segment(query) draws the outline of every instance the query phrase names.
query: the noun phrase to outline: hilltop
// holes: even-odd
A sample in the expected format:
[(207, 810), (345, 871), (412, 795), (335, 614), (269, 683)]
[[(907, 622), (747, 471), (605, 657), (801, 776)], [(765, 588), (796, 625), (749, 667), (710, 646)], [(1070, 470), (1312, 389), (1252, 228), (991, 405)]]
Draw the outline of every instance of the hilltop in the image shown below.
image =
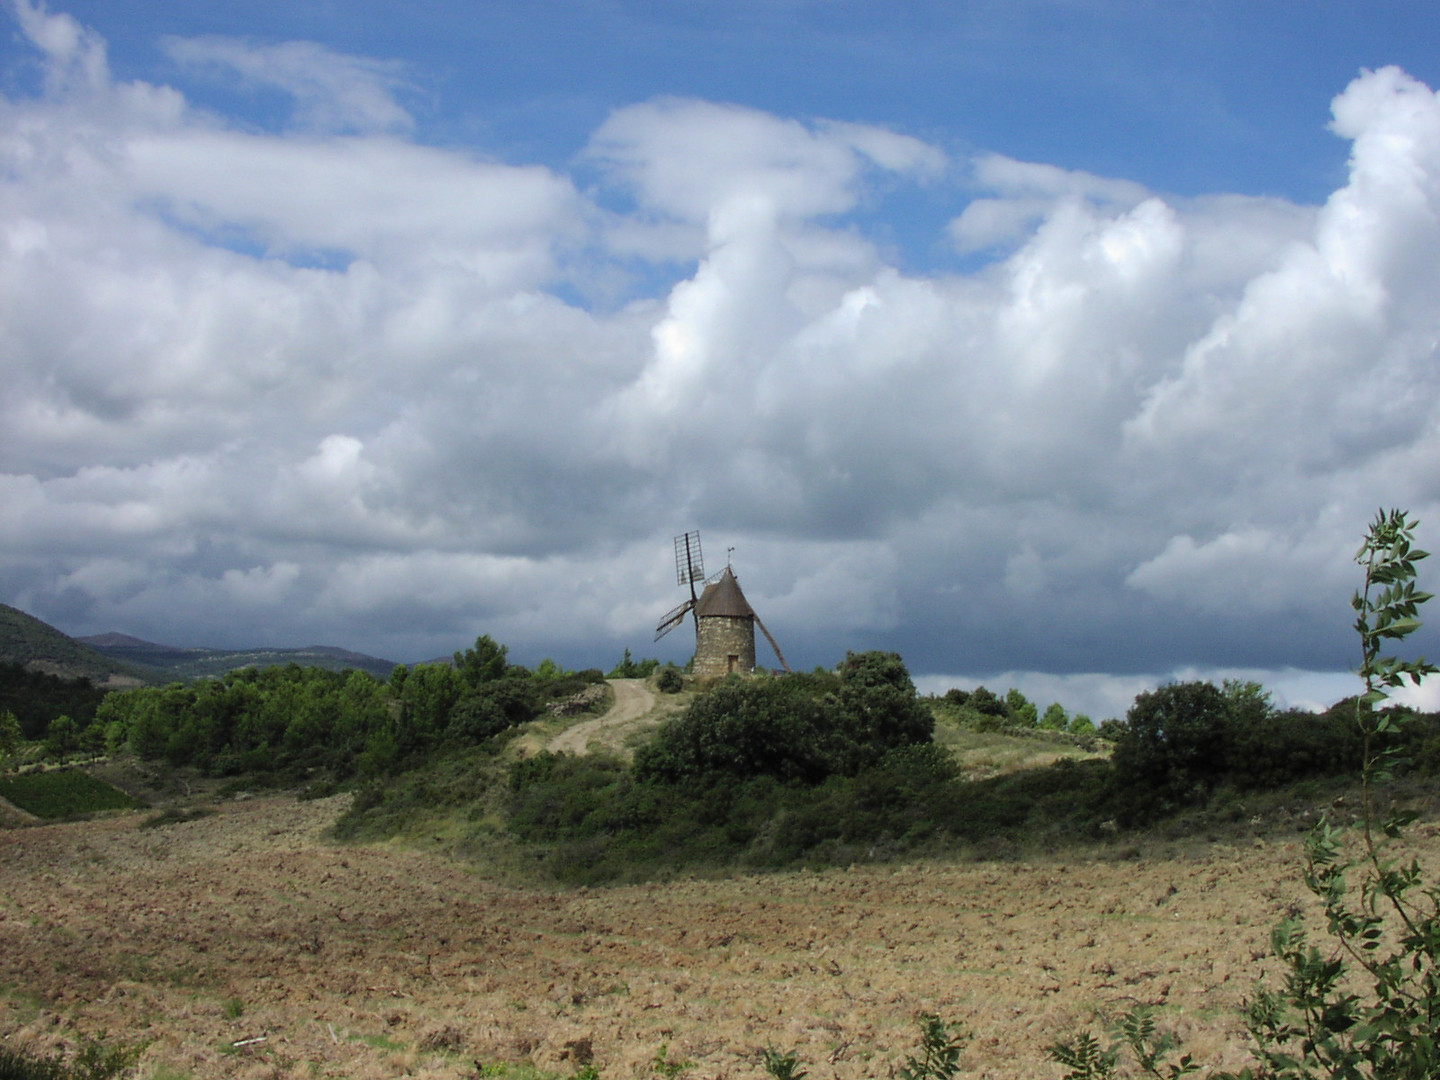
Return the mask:
[(350, 669), (363, 670), (381, 679), (386, 679), (396, 666), (396, 662), (332, 646), (311, 646), (300, 648), (264, 648), (229, 650), (195, 647), (178, 647), (153, 643), (127, 635), (114, 632), (75, 639), (80, 643), (116, 661), (157, 673), (165, 681), (219, 676), (237, 668), (282, 666), (291, 663), (304, 667), (317, 667), (335, 671)]
[(29, 671), (54, 675), (66, 679), (88, 679), (97, 686), (121, 687), (138, 685), (148, 679), (145, 674), (119, 658), (106, 655), (85, 643), (79, 642), (39, 619), (8, 605), (0, 604), (0, 663), (17, 664)]
[(336, 671), (358, 668), (384, 680), (396, 666), (396, 662), (336, 647), (224, 649), (162, 645), (118, 632), (74, 638), (34, 616), (0, 603), (0, 663), (16, 664), (28, 670), (70, 679), (86, 678), (99, 687), (115, 688), (219, 676), (237, 668), (282, 666), (290, 663)]

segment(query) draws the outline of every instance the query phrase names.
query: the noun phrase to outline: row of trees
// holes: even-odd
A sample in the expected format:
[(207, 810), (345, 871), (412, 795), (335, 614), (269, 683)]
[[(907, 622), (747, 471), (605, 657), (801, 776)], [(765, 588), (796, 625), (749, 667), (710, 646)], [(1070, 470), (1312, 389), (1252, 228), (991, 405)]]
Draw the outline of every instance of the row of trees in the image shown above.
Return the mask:
[[(1365, 735), (1355, 716), (1369, 717), (1372, 704), (1349, 697), (1320, 714), (1274, 707), (1269, 693), (1258, 683), (1228, 679), (1220, 688), (1206, 681), (1170, 684), (1138, 696), (1117, 733), (1112, 763), (1116, 786), (1125, 794), (1125, 817), (1159, 816), (1186, 804), (1201, 802), (1222, 785), (1241, 791), (1271, 789), (1308, 778), (1359, 774), (1365, 757)], [(1417, 715), (1405, 708), (1390, 707), (1376, 747), (1395, 756), (1397, 768), (1431, 775), (1440, 770), (1440, 715)]]
[(547, 701), (573, 694), (587, 684), (604, 680), (599, 670), (574, 673), (547, 661), (535, 673), (508, 662), (506, 648), (486, 636), (454, 657), (454, 663), (397, 667), (386, 681), (362, 671), (334, 672), (295, 665), (234, 670), (220, 679), (111, 693), (99, 707), (92, 724), (78, 731), (79, 738), (114, 750), (126, 747), (145, 760), (162, 759), (175, 766), (193, 766), (212, 776), (326, 767), (339, 779), (354, 775), (378, 776), (417, 762), (442, 749), (476, 744), (536, 716)]
[(97, 687), (87, 678), (67, 679), (48, 673), (30, 670), (18, 663), (0, 663), (0, 716), (7, 713), (14, 717), (24, 739), (33, 740), (45, 739), (53, 720), (61, 715), (71, 717), (76, 724), (84, 726), (91, 722), (107, 691)]
[[(947, 691), (941, 700), (949, 713), (961, 725), (976, 731), (1007, 731), (1033, 729), (1068, 732), (1079, 735), (1095, 734), (1098, 728), (1085, 713), (1070, 714), (1059, 702), (1052, 702), (1043, 713), (1017, 689), (1011, 688), (1003, 698), (981, 685), (971, 692), (957, 687)], [(1102, 726), (1101, 734), (1113, 734)], [(1106, 721), (1113, 725), (1119, 722)]]

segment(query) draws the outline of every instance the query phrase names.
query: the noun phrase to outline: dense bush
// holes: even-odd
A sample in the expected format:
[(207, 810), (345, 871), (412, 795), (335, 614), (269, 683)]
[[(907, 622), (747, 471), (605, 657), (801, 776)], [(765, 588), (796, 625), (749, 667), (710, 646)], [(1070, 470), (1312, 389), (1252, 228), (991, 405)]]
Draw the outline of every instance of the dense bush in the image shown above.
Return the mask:
[[(1199, 803), (1222, 784), (1240, 791), (1269, 790), (1310, 778), (1358, 774), (1363, 762), (1363, 734), (1355, 722), (1356, 698), (1345, 699), (1321, 714), (1275, 708), (1263, 688), (1254, 682), (1227, 681), (1222, 689), (1205, 682), (1171, 684), (1137, 696), (1124, 724), (1111, 730), (1115, 743), (1113, 765), (1123, 818), (1136, 821), (1156, 818), (1187, 804)], [(1389, 725), (1377, 741), (1378, 748), (1396, 754), (1395, 768), (1433, 771), (1435, 764), (1425, 750), (1440, 734), (1440, 717), (1413, 716), (1408, 710), (1392, 709), (1388, 711), (1408, 722)]]
[(1356, 774), (1361, 764), (1363, 740), (1353, 721), (1355, 705), (1353, 697), (1319, 715), (1298, 710), (1267, 710), (1264, 714), (1233, 715), (1226, 731), (1226, 780), (1241, 790), (1266, 790), (1311, 777)]
[(840, 685), (837, 709), (832, 717), (833, 728), (829, 750), (833, 771), (849, 776), (877, 763), (890, 751), (901, 747), (930, 742), (933, 736), (934, 715), (919, 699), (908, 672), (900, 656), (892, 652), (872, 652), (849, 653), (839, 667)]
[(684, 715), (664, 726), (655, 739), (636, 754), (636, 772), (641, 779), (674, 782), (718, 772), (741, 778), (766, 775), (783, 780), (818, 781), (831, 771), (824, 749), (828, 709), (801, 681), (785, 678), (750, 679), (732, 678), (692, 703)]
[(640, 779), (673, 782), (718, 774), (741, 778), (768, 776), (787, 782), (817, 783), (832, 774), (851, 776), (879, 761), (893, 748), (930, 742), (934, 717), (918, 698), (902, 659), (895, 653), (848, 653), (836, 677), (821, 675), (792, 675), (753, 679), (731, 678), (694, 702), (683, 716), (663, 727), (653, 742), (637, 753), (636, 770)]
[(1055, 731), (1070, 731), (1077, 734), (1094, 734), (1094, 724), (1083, 714), (1075, 718), (1075, 726), (1071, 728), (1069, 715), (1059, 703), (1051, 703), (1042, 716), (1037, 706), (1028, 700), (1022, 692), (1014, 688), (1008, 690), (1003, 698), (981, 685), (972, 691), (956, 688), (949, 689), (938, 701), (946, 715), (962, 727), (977, 732), (1022, 732), (1040, 728)]
[(762, 868), (853, 863), (949, 851), (964, 843), (993, 854), (1022, 846), (1093, 842), (1103, 836), (1112, 791), (1105, 761), (1069, 762), (972, 783), (961, 779), (951, 756), (933, 743), (898, 747), (852, 777), (832, 774), (819, 783), (785, 782), (770, 774), (745, 777), (717, 772), (676, 781), (641, 778), (617, 760), (543, 753), (512, 766), (505, 813), (511, 834), (535, 848), (548, 875), (571, 884), (654, 877), (688, 869), (742, 866)]
[(1229, 705), (1224, 694), (1210, 682), (1196, 682), (1170, 684), (1138, 695), (1127, 714), (1127, 725), (1115, 747), (1112, 762), (1117, 782), (1128, 791), (1142, 793), (1139, 805), (1168, 808), (1206, 794), (1224, 776), (1226, 731)]

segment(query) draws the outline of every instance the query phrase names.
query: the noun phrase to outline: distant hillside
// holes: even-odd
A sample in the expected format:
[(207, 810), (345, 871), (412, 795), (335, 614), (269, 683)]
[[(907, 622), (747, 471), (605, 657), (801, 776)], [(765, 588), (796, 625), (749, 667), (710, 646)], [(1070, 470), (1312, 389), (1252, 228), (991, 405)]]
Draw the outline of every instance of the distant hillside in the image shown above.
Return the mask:
[(348, 669), (362, 670), (382, 679), (388, 678), (396, 662), (330, 646), (282, 649), (225, 650), (204, 648), (183, 648), (152, 643), (117, 632), (76, 639), (112, 660), (158, 673), (162, 679), (182, 681), (194, 678), (219, 676), (237, 668), (281, 666), (291, 663), (304, 667), (316, 667), (337, 671)]
[(0, 662), (20, 665), (27, 670), (56, 675), (67, 679), (86, 678), (96, 685), (122, 686), (136, 685), (145, 680), (144, 673), (135, 670), (120, 658), (105, 655), (89, 646), (73, 639), (41, 620), (7, 605), (0, 604)]

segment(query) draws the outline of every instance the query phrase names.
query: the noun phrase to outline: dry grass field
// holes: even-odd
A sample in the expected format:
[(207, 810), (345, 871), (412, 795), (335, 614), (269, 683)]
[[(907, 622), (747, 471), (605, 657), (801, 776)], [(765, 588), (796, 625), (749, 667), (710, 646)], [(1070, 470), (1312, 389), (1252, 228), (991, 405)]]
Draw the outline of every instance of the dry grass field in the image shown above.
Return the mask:
[[(764, 1045), (798, 1049), (814, 1080), (884, 1077), (915, 1046), (917, 1013), (930, 1010), (962, 1023), (971, 1036), (963, 1061), (966, 1077), (1059, 1077), (1043, 1051), (1052, 1040), (1137, 1003), (1152, 1005), (1203, 1062), (1243, 1060), (1243, 1042), (1234, 1010), (1262, 965), (1270, 925), (1301, 899), (1298, 844), (1255, 842), (1158, 857), (879, 867), (567, 892), (505, 888), (445, 856), (388, 846), (340, 847), (323, 838), (344, 797), (308, 803), (278, 797), (225, 803), (201, 820), (146, 829), (144, 813), (0, 831), (0, 1036), (14, 1044), (54, 1047), (83, 1035), (146, 1041), (141, 1077), (462, 1077), (542, 1070), (567, 1077), (588, 1062), (607, 1078), (652, 1076), (661, 1044), (692, 1080), (763, 1076), (756, 1057)], [(1434, 825), (1417, 834), (1433, 854), (1440, 846)]]

